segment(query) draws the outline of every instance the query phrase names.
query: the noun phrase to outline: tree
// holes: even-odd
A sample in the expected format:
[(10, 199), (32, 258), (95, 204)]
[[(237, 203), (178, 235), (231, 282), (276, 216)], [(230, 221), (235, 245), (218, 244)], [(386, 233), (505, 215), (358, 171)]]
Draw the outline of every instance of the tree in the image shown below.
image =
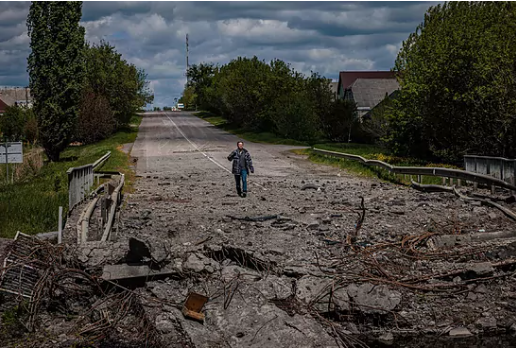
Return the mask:
[(93, 143), (106, 138), (113, 133), (115, 126), (115, 120), (107, 98), (104, 95), (98, 94), (92, 91), (87, 91), (83, 93), (81, 101), (81, 107), (77, 125), (77, 130), (76, 134), (77, 140), (86, 143)]
[(357, 122), (355, 122), (356, 116), (356, 105), (353, 101), (340, 99), (337, 99), (331, 103), (328, 112), (322, 114), (321, 121), (322, 128), (326, 137), (331, 141), (340, 142), (347, 142), (351, 133), (355, 134), (352, 130), (353, 126), (357, 126)]
[(26, 118), (23, 109), (17, 106), (10, 106), (6, 108), (6, 113), (0, 114), (0, 131), (3, 135), (3, 137), (10, 141), (18, 141), (22, 139), (24, 135), (24, 127), (26, 123)]
[(395, 63), (395, 70), (399, 72), (400, 92), (388, 117), (389, 131), (385, 138), (388, 145), (393, 151), (409, 155), (431, 157), (446, 161), (460, 161), (464, 153), (516, 157), (515, 131), (516, 127), (516, 12), (516, 5), (511, 2), (449, 2), (429, 8), (423, 21), (403, 44)]
[(181, 98), (183, 102), (189, 98), (194, 98), (202, 109), (223, 115), (230, 122), (236, 126), (257, 132), (272, 132), (285, 137), (311, 142), (321, 138), (321, 119), (331, 106), (332, 95), (328, 80), (314, 73), (308, 78), (292, 69), (290, 65), (280, 60), (273, 60), (269, 64), (256, 58), (238, 57), (225, 65), (218, 67), (209, 64), (195, 65), (191, 67), (188, 73), (189, 81)]
[(193, 86), (186, 86), (181, 97), (179, 98), (178, 103), (182, 103), (184, 104), (186, 109), (190, 109), (195, 105), (195, 101), (197, 96), (195, 93)]
[(86, 81), (84, 93), (92, 93), (96, 96), (103, 96), (108, 100), (110, 109), (114, 118), (116, 127), (118, 127), (128, 124), (135, 113), (146, 105), (153, 102), (154, 96), (148, 86), (147, 76), (143, 69), (139, 69), (122, 59), (122, 55), (116, 51), (115, 47), (103, 40), (98, 45), (87, 45), (86, 52)]
[(38, 120), (40, 140), (50, 161), (58, 161), (61, 152), (69, 143), (75, 129), (84, 75), (84, 38), (85, 30), (80, 25), (82, 2), (64, 2), (52, 1), (50, 2), (32, 2), (27, 19), (28, 34), (30, 38), (31, 53), (28, 58), (28, 68), (31, 92), (35, 99), (34, 108)]
[(313, 97), (309, 95), (309, 91), (296, 91), (288, 95), (284, 95), (277, 99), (277, 111), (275, 120), (279, 134), (286, 138), (305, 141), (311, 145), (313, 145), (320, 139), (321, 135), (319, 118), (314, 104), (311, 100)]
[(27, 108), (29, 109), (24, 109), (25, 117), (25, 123), (23, 133), (24, 133), (24, 137), (26, 141), (33, 145), (37, 143), (39, 134), (38, 127), (37, 119), (32, 108)]
[(190, 66), (187, 72), (188, 81), (187, 86), (193, 88), (193, 92), (196, 97), (195, 104), (199, 105), (202, 109), (209, 109), (211, 106), (208, 95), (208, 90), (212, 83), (214, 75), (216, 71), (216, 67), (212, 64), (200, 63), (202, 64)]

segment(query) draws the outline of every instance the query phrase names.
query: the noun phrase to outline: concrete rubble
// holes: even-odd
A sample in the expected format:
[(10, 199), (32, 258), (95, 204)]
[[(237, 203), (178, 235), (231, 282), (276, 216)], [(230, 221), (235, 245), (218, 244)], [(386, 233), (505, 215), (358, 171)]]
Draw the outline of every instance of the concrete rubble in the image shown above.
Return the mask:
[[(427, 337), (442, 341), (469, 340), (493, 336), (492, 347), (512, 342), (516, 339), (516, 237), (512, 234), (515, 223), (492, 209), (465, 203), (448, 193), (423, 193), (389, 184), (317, 171), (315, 176), (305, 175), (256, 179), (265, 190), (253, 189), (246, 199), (238, 198), (229, 186), (215, 183), (200, 172), (189, 177), (171, 176), (165, 182), (159, 175), (140, 181), (136, 192), (127, 196), (117, 241), (102, 243), (92, 241), (68, 248), (62, 260), (68, 270), (73, 266), (98, 283), (99, 290), (108, 292), (109, 298), (99, 292), (82, 300), (74, 295), (69, 302), (58, 298), (43, 302), (37, 316), (41, 324), (49, 323), (47, 331), (65, 335), (52, 338), (54, 346), (69, 346), (91, 338), (98, 345), (146, 345), (150, 339), (137, 337), (130, 343), (120, 335), (103, 342), (91, 334), (80, 320), (89, 312), (95, 315), (88, 318), (92, 323), (115, 318), (127, 308), (133, 322), (144, 324), (156, 346), (207, 347), (284, 347), (399, 346), (441, 342), (418, 342)], [(204, 309), (205, 323), (193, 321), (182, 314), (182, 307), (190, 291), (209, 297)], [(74, 319), (51, 322), (62, 307), (73, 309)], [(360, 197), (364, 197), (365, 219), (357, 235), (356, 226), (360, 211)], [(505, 232), (495, 239), (478, 238), (484, 234)], [(0, 311), (7, 312), (9, 303), (0, 301)], [(84, 331), (78, 337), (67, 330), (80, 328)], [(121, 327), (128, 325), (120, 318)]]

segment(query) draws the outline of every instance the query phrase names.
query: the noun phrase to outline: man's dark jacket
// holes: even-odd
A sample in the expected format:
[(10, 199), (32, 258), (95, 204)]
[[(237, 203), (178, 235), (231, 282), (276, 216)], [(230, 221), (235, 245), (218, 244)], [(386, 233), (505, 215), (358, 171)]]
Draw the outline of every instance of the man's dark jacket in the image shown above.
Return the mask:
[[(239, 165), (240, 163), (240, 157), (239, 150), (237, 149), (232, 152), (227, 158), (229, 161), (233, 161), (232, 166), (232, 173), (235, 175), (240, 175), (241, 173), (241, 169)], [(245, 166), (248, 173), (250, 173), (248, 172), (254, 173), (254, 169), (251, 157), (249, 152), (244, 148), (243, 150), (242, 148), (243, 153), (241, 154), (244, 156), (245, 160)]]

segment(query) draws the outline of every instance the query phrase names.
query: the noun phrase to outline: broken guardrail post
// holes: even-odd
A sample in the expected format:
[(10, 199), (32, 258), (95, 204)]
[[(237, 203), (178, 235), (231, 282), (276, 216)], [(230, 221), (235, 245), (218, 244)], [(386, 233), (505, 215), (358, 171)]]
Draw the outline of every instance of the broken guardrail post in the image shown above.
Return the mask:
[(58, 244), (61, 244), (62, 242), (62, 221), (63, 207), (61, 206), (59, 206), (58, 223)]

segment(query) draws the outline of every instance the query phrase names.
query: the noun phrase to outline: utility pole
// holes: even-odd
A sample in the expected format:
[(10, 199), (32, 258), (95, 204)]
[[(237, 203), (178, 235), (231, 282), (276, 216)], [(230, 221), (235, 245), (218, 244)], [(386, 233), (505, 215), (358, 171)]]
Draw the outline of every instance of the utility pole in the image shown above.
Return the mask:
[(188, 83), (188, 78), (189, 60), (189, 47), (188, 38), (188, 34), (186, 34), (186, 72), (187, 81)]

